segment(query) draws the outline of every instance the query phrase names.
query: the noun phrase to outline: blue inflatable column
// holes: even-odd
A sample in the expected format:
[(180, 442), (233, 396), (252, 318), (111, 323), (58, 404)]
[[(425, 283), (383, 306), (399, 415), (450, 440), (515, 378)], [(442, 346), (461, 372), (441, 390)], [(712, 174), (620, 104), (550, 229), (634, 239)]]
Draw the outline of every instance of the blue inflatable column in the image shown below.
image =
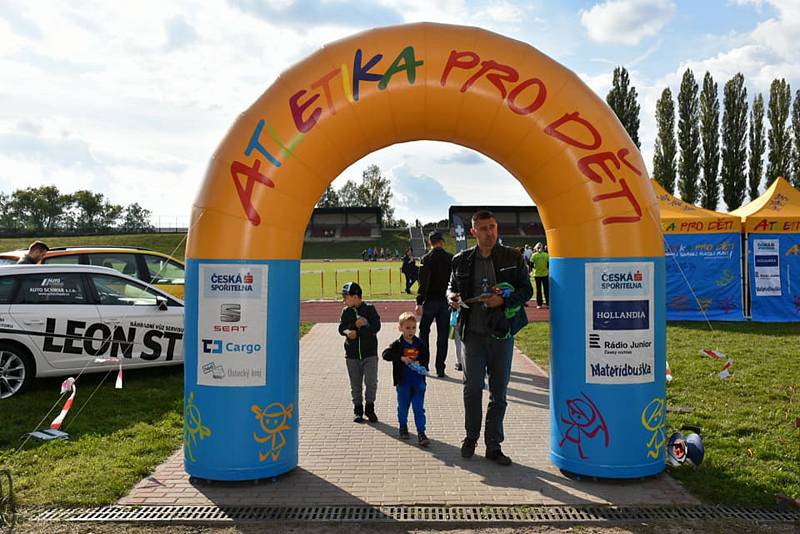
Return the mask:
[(187, 263), (185, 329), (184, 460), (186, 473), (199, 478), (223, 481), (252, 480), (280, 475), (296, 467), (298, 460), (298, 388), (299, 260), (277, 260), (261, 261), (189, 259)]
[(665, 466), (666, 417), (665, 394), (665, 278), (663, 257), (648, 258), (567, 258), (550, 258), (551, 333), (550, 402), (551, 424), (550, 457), (557, 467), (576, 474), (612, 478), (633, 478), (658, 474)]

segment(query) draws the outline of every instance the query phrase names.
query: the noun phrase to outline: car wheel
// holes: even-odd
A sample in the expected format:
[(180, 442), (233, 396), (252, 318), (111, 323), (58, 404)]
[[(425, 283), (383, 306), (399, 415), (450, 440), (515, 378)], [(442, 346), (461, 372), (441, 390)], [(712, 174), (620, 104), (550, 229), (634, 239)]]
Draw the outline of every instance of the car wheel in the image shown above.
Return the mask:
[(0, 344), (0, 399), (6, 399), (22, 391), (33, 381), (35, 373), (35, 366), (32, 357), (24, 350), (17, 346), (9, 344)]

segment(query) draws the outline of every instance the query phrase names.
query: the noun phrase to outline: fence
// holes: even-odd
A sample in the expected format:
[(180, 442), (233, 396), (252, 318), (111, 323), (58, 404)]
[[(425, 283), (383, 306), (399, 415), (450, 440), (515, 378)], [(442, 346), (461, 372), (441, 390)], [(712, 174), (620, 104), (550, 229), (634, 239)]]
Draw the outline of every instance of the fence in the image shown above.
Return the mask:
[(301, 300), (330, 299), (337, 300), (341, 299), (341, 289), (344, 284), (350, 281), (356, 281), (362, 288), (364, 298), (382, 297), (387, 298), (400, 298), (404, 287), (399, 269), (400, 264), (396, 263), (392, 266), (367, 266), (356, 268), (338, 268), (326, 270), (301, 270)]

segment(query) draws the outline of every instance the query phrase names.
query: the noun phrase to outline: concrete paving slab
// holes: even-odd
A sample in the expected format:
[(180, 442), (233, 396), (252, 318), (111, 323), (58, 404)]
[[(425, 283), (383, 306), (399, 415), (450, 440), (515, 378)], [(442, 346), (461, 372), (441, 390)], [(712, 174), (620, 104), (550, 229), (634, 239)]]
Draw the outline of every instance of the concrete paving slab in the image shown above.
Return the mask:
[[(432, 442), (428, 449), (418, 448), (411, 421), (412, 439), (408, 442), (397, 439), (396, 399), (391, 376), (392, 365), (380, 360), (378, 396), (375, 404), (381, 422), (369, 425), (352, 423), (352, 408), (341, 340), (334, 324), (317, 324), (300, 342), (299, 467), (276, 479), (252, 483), (205, 483), (191, 480), (183, 469), (183, 453), (180, 449), (118, 503), (148, 505), (243, 505), (268, 506), (325, 505), (337, 506), (356, 505), (578, 505), (582, 504), (655, 505), (700, 504), (679, 483), (667, 475), (637, 481), (612, 481), (574, 480), (565, 476), (549, 462), (549, 415), (547, 374), (520, 352), (515, 350), (505, 423), (506, 438), (502, 449), (515, 460), (511, 467), (501, 467), (483, 458), (481, 443), (472, 459), (460, 458), (460, 443), (464, 436), (461, 373), (453, 371), (454, 351), (452, 341), (448, 358), (448, 378), (430, 379), (426, 395), (427, 433)], [(380, 348), (386, 347), (398, 334), (393, 316), (386, 316), (379, 337)], [(488, 391), (484, 399), (484, 411), (488, 398)]]

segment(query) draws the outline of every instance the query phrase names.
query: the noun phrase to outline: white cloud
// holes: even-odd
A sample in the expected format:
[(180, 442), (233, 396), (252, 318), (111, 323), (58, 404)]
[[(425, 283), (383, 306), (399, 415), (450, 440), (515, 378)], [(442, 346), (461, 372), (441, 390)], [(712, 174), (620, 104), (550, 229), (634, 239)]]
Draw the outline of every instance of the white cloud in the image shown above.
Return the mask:
[(437, 221), (447, 217), (448, 208), (456, 203), (456, 199), (451, 196), (440, 182), (434, 178), (423, 173), (415, 173), (408, 164), (401, 164), (391, 169), (392, 179), (392, 186), (395, 204), (395, 218), (403, 219), (410, 223), (419, 218), (422, 222)]
[(587, 10), (580, 10), (581, 23), (586, 29), (590, 38), (594, 41), (601, 43), (618, 43), (630, 45), (636, 45), (644, 38), (657, 34), (671, 18), (675, 11), (675, 4), (670, 0), (611, 0), (598, 4)]

